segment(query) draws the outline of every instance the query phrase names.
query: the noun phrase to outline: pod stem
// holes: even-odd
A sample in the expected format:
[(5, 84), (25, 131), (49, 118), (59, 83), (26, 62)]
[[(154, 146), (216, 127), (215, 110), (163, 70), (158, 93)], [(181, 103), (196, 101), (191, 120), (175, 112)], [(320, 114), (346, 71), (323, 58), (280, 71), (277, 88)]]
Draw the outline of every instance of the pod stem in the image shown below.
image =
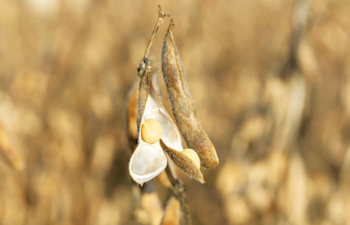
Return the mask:
[(180, 224), (187, 225), (192, 225), (191, 215), (190, 214), (189, 205), (187, 201), (186, 190), (185, 186), (179, 179), (175, 178), (169, 166), (167, 165), (166, 169), (166, 173), (170, 182), (172, 185), (172, 190), (174, 194), (178, 199), (179, 200), (182, 214), (181, 222), (183, 222)]
[(161, 23), (166, 16), (170, 18), (172, 22), (172, 20), (171, 16), (168, 14), (163, 12), (160, 5), (158, 7), (158, 18), (155, 26), (152, 33), (147, 47), (142, 61), (145, 59), (147, 59), (149, 55), (150, 49), (153, 43), (154, 38), (159, 28)]

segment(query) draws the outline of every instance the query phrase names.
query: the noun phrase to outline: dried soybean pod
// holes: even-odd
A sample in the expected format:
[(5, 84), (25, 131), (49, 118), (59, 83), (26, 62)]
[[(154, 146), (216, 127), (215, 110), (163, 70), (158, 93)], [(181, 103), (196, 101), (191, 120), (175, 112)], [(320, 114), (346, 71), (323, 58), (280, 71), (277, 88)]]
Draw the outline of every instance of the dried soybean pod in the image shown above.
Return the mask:
[(175, 43), (172, 31), (175, 25), (171, 22), (168, 29), (163, 42), (162, 53), (162, 71), (167, 88), (173, 112), (177, 123), (189, 148), (195, 149), (200, 158), (201, 164), (203, 167), (212, 168), (216, 166), (219, 162), (215, 148), (200, 125), (197, 117), (195, 108), (187, 87), (184, 69)]
[(134, 181), (138, 183), (142, 186), (144, 182), (146, 182), (151, 179), (158, 175), (160, 172), (164, 170), (167, 164), (166, 156), (165, 156), (163, 151), (158, 142), (154, 144), (150, 144), (143, 141), (141, 137), (141, 130), (142, 124), (149, 116), (154, 114), (151, 106), (152, 100), (149, 96), (150, 86), (151, 82), (150, 77), (150, 63), (146, 60), (140, 63), (138, 74), (140, 78), (139, 89), (139, 93), (137, 115), (137, 134), (138, 138), (137, 145), (130, 159), (129, 168), (129, 172)]
[[(145, 99), (144, 97), (140, 103), (139, 103), (138, 99), (139, 99), (140, 79), (138, 76), (135, 80), (127, 95), (125, 103), (125, 114), (126, 122), (125, 127), (127, 139), (130, 148), (132, 152), (134, 151), (137, 145), (138, 134), (137, 127), (137, 113), (138, 105), (141, 104), (145, 104)], [(157, 75), (153, 73), (152, 77), (154, 80), (155, 87), (158, 93), (159, 93), (160, 90)], [(148, 87), (147, 85), (144, 85), (146, 89), (142, 89), (145, 93), (141, 96), (145, 97), (147, 93)], [(147, 81), (144, 77), (143, 82), (147, 84)], [(142, 67), (146, 65), (142, 62)], [(142, 109), (143, 111), (144, 109), (144, 105)]]

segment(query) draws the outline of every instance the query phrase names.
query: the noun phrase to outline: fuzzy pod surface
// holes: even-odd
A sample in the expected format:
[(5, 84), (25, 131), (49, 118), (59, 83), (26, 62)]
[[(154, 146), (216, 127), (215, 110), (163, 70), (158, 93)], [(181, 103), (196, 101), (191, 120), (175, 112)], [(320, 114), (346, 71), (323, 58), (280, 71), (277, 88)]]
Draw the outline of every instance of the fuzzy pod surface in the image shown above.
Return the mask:
[(181, 132), (189, 148), (191, 148), (195, 150), (199, 156), (202, 166), (208, 168), (214, 168), (219, 162), (218, 156), (214, 147), (207, 135), (200, 125), (193, 102), (187, 87), (185, 74), (182, 62), (174, 40), (172, 31), (174, 27), (174, 23), (171, 23), (164, 38), (162, 50), (162, 70), (168, 93), (174, 116)]

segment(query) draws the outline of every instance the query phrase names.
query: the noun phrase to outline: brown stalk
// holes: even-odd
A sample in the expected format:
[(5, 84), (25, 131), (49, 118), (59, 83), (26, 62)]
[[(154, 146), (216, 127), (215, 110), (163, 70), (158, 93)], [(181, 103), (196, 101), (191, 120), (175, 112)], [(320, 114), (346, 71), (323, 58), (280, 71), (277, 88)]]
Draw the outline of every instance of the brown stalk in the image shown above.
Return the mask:
[(159, 4), (158, 9), (158, 18), (155, 26), (151, 35), (151, 37), (150, 39), (144, 55), (144, 57), (142, 61), (145, 59), (148, 59), (149, 54), (151, 46), (152, 46), (154, 38), (159, 28), (160, 24), (163, 20), (164, 17), (167, 16), (170, 18), (171, 18), (169, 14), (164, 13), (161, 9), (161, 7)]
[(285, 64), (282, 72), (281, 73), (281, 78), (285, 80), (289, 87), (289, 102), (284, 115), (278, 119), (279, 123), (276, 126), (275, 135), (273, 146), (277, 149), (286, 149), (287, 146), (294, 145), (297, 137), (298, 137), (302, 118), (305, 106), (306, 88), (307, 83), (306, 82), (305, 77), (298, 59), (298, 52), (303, 41), (306, 37), (308, 13), (309, 13), (309, 0), (295, 0), (292, 21), (292, 33), (289, 56), (288, 60)]

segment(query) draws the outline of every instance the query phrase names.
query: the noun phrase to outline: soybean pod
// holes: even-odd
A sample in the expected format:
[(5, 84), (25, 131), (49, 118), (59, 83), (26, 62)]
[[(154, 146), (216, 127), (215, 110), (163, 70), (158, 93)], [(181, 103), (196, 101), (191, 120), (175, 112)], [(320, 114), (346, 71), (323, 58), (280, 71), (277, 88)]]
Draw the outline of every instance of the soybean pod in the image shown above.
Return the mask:
[(182, 62), (174, 40), (172, 31), (174, 27), (174, 23), (172, 21), (168, 29), (163, 42), (162, 53), (162, 70), (174, 116), (181, 132), (189, 148), (194, 149), (199, 156), (202, 166), (208, 168), (214, 168), (219, 162), (215, 148), (200, 125), (193, 102), (187, 87), (185, 74)]

